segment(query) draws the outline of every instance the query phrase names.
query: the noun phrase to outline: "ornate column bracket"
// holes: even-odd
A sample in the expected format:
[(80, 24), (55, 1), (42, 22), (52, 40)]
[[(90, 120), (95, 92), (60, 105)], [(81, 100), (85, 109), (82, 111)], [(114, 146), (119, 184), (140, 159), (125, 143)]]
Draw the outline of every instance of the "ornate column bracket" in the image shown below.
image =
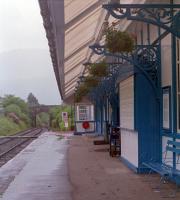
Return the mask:
[(94, 53), (98, 55), (102, 55), (106, 53), (106, 50), (105, 45), (100, 45), (97, 43), (93, 44), (95, 45), (90, 45), (89, 48), (93, 50)]
[(117, 19), (122, 19), (126, 18), (128, 20), (132, 20), (145, 22), (146, 23), (155, 25), (162, 28), (177, 37), (180, 38), (180, 25), (179, 27), (180, 21), (180, 4), (125, 4), (112, 3), (108, 4), (104, 4), (103, 7), (104, 8), (109, 11), (110, 14)]
[(106, 46), (98, 45), (100, 44), (96, 44), (89, 47), (93, 50), (93, 52), (99, 55), (110, 56), (122, 59), (122, 60), (127, 62), (133, 65), (137, 70), (141, 72), (150, 83), (152, 87), (156, 97), (159, 98), (159, 87), (160, 89), (159, 79), (160, 73), (159, 75), (160, 63), (160, 50), (159, 46), (145, 45), (137, 45), (133, 53), (119, 53), (115, 54), (109, 53), (105, 47)]

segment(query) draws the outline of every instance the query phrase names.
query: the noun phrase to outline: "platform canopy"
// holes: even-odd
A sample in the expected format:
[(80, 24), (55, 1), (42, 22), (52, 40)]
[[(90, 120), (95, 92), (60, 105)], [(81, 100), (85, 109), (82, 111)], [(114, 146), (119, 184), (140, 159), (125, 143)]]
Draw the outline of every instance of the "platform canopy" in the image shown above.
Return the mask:
[(101, 37), (103, 26), (104, 28), (104, 22), (108, 20), (109, 16), (106, 10), (102, 8), (102, 4), (112, 2), (118, 2), (120, 1), (104, 0), (39, 0), (40, 7), (46, 33), (48, 40), (53, 65), (59, 89), (61, 96), (64, 101), (68, 101), (72, 98), (80, 76), (81, 76), (84, 69), (84, 63), (89, 61), (92, 56), (92, 52), (89, 48), (89, 45), (93, 44), (99, 41)]

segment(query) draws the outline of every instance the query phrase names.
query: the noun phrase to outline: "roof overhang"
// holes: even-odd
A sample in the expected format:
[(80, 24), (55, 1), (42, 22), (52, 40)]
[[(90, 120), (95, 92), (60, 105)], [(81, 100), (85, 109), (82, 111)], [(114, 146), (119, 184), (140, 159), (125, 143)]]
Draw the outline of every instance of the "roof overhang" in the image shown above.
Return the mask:
[(82, 74), (84, 70), (84, 63), (89, 62), (93, 55), (92, 51), (88, 47), (101, 39), (104, 21), (108, 19), (109, 15), (106, 10), (102, 8), (102, 4), (110, 2), (110, 0), (63, 0), (39, 0), (40, 7), (42, 15), (50, 50), (53, 65), (56, 78), (61, 96), (63, 101), (71, 99), (73, 103), (73, 96), (77, 82)]
[(65, 33), (64, 28), (64, 1), (58, 0), (39, 0), (39, 3), (44, 26), (46, 32), (46, 36), (48, 40), (48, 43), (50, 51), (51, 58), (56, 78), (61, 97), (65, 96), (64, 95), (64, 67), (64, 37)]

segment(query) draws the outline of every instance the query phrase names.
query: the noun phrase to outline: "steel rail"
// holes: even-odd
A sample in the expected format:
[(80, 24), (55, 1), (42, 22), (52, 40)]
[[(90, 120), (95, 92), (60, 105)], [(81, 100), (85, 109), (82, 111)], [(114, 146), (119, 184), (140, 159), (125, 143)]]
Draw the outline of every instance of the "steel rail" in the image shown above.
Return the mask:
[[(4, 156), (8, 154), (8, 153), (12, 151), (16, 148), (27, 142), (29, 140), (33, 138), (29, 137), (30, 138), (24, 138), (22, 139), (26, 139), (16, 144), (7, 150), (1, 153), (0, 155), (0, 159)], [(44, 129), (40, 129), (39, 131), (38, 129), (38, 132), (35, 132), (37, 133), (31, 132), (31, 133), (35, 133), (32, 135), (35, 137), (35, 136), (41, 134), (39, 133), (43, 132)], [(36, 130), (34, 131), (37, 131), (37, 128)]]
[(29, 129), (25, 131), (19, 132), (18, 133), (11, 136), (6, 136), (0, 137), (0, 145), (6, 144), (7, 143), (13, 140), (14, 139), (16, 139), (16, 137), (20, 136), (18, 137), (23, 136), (29, 134), (33, 131), (38, 130), (38, 128), (33, 128), (35, 129)]

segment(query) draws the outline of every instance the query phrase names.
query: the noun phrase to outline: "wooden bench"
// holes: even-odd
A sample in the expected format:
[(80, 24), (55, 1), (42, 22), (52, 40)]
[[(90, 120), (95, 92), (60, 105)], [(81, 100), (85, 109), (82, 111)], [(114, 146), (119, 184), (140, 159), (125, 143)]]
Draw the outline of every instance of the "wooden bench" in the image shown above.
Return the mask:
[[(148, 168), (152, 171), (158, 173), (161, 177), (161, 179), (160, 184), (167, 180), (171, 180), (175, 182), (176, 184), (176, 188), (179, 189), (178, 188), (180, 185), (180, 170), (176, 169), (176, 166), (173, 166), (173, 155), (175, 155), (177, 160), (176, 159), (176, 164), (179, 164), (180, 152), (180, 142), (174, 141), (172, 141), (168, 140), (167, 143), (166, 147), (165, 156), (164, 160), (161, 162), (157, 162), (152, 160), (143, 162), (143, 165)], [(172, 157), (170, 160), (168, 157), (168, 153), (172, 153)], [(176, 191), (178, 191), (176, 190), (174, 194), (175, 196)]]

